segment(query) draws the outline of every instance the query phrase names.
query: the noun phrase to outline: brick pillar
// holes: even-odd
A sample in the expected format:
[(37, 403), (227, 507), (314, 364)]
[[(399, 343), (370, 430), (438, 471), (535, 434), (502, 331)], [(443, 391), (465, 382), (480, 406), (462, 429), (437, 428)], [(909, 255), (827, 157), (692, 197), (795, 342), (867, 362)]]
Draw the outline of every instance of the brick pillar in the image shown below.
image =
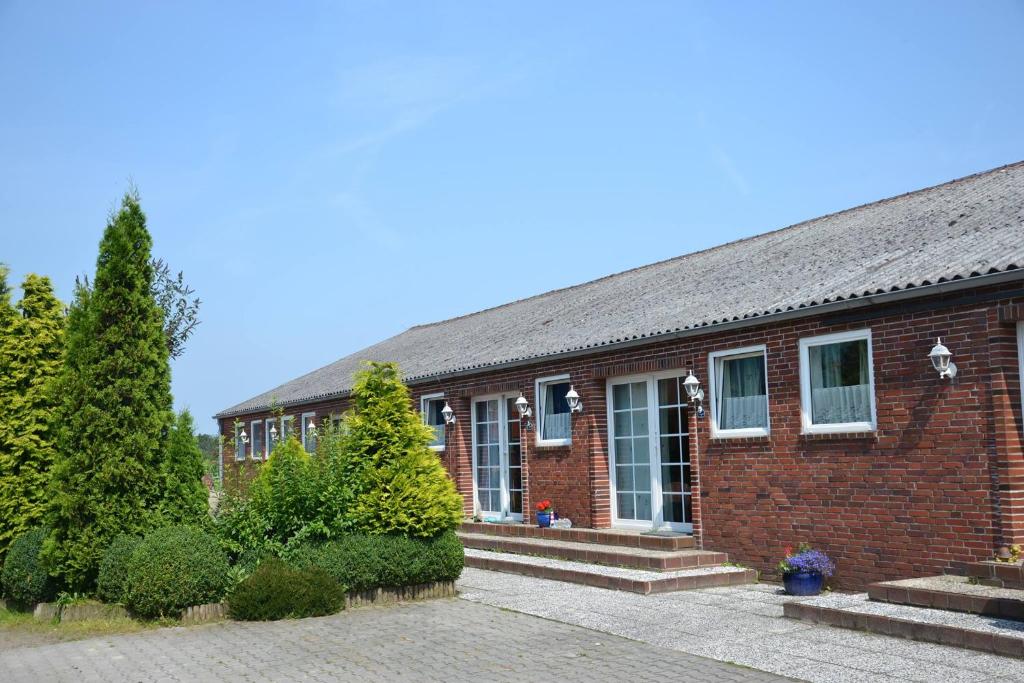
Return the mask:
[(590, 520), (592, 528), (611, 528), (610, 480), (609, 463), (606, 382), (605, 378), (585, 378), (577, 387), (584, 405), (584, 412), (574, 417), (573, 434), (574, 445), (578, 441), (586, 448), (589, 466)]
[[(999, 319), (992, 321), (989, 338), (991, 393), (993, 416), (994, 439), (997, 459), (1000, 543), (1024, 543), (1024, 438), (1022, 434), (1021, 389), (1016, 315), (1009, 316), (1001, 309)], [(1024, 307), (1019, 306), (1008, 309), (1013, 311)]]
[(467, 397), (452, 397), (447, 398), (449, 406), (455, 411), (456, 422), (452, 425), (448, 425), (446, 435), (446, 464), (463, 499), (463, 511), (468, 518), (474, 514), (472, 457), (472, 426), (471, 399)]

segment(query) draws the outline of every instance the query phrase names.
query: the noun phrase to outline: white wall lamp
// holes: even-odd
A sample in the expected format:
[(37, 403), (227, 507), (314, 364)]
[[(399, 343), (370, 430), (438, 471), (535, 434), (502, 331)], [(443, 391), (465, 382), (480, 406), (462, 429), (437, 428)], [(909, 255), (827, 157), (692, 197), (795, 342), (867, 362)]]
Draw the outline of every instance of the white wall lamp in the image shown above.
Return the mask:
[(583, 405), (578, 394), (570, 384), (570, 388), (565, 397), (571, 413), (583, 411)]
[(310, 418), (307, 424), (306, 432), (309, 437), (313, 438), (317, 438), (317, 429), (315, 424), (313, 418)]
[(957, 366), (951, 362), (952, 354), (946, 346), (942, 344), (941, 338), (937, 338), (937, 342), (928, 355), (933, 365), (934, 369), (938, 372), (941, 379), (953, 379), (957, 374)]
[(249, 441), (249, 439), (248, 435), (243, 428), (239, 436), (240, 439), (243, 444), (243, 445), (247, 445)]
[(271, 443), (273, 443), (277, 440), (278, 432), (275, 425), (271, 425), (271, 428), (269, 432)]
[(519, 418), (526, 418), (527, 422), (526, 427), (527, 431), (532, 431), (533, 425), (531, 418), (533, 413), (532, 409), (529, 405), (528, 401), (521, 391), (519, 396), (516, 400), (514, 404), (521, 417)]
[(706, 415), (702, 404), (705, 394), (702, 388), (700, 388), (700, 381), (695, 377), (691, 371), (684, 380), (683, 385), (687, 395), (697, 406), (696, 417), (702, 418)]
[(441, 412), (443, 418), (446, 425), (450, 425), (456, 423), (456, 417), (453, 410), (450, 406), (447, 401), (446, 402)]

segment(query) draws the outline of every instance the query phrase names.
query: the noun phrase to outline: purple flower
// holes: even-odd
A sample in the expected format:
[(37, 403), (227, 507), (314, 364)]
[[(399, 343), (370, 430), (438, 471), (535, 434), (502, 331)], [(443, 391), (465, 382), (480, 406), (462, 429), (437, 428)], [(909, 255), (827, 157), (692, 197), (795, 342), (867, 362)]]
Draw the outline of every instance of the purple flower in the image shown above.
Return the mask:
[(830, 577), (834, 571), (834, 564), (823, 552), (816, 550), (805, 550), (787, 558), (785, 562), (788, 571), (795, 572), (819, 572), (825, 577)]

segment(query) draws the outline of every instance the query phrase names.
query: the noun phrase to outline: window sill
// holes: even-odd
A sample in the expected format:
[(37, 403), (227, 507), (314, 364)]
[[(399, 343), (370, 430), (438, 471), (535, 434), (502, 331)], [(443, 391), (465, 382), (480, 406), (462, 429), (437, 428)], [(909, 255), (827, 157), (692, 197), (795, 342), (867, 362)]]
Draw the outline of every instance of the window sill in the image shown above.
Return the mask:
[(810, 441), (841, 440), (875, 440), (878, 436), (877, 430), (861, 430), (859, 431), (815, 432), (805, 432), (800, 434), (799, 438), (803, 440)]
[(430, 450), (434, 451), (435, 452), (442, 452), (442, 454), (445, 450), (445, 446), (441, 445), (443, 446), (429, 446)]
[(545, 441), (539, 441), (534, 444), (537, 450), (546, 450), (563, 449), (571, 447), (573, 441), (569, 440), (549, 440)]
[(770, 437), (770, 432), (765, 429), (722, 430), (712, 429), (711, 440), (751, 439), (762, 439)]
[(709, 440), (711, 443), (720, 444), (742, 442), (767, 442), (771, 440), (771, 435), (768, 433), (762, 433), (758, 434), (736, 435), (712, 435)]

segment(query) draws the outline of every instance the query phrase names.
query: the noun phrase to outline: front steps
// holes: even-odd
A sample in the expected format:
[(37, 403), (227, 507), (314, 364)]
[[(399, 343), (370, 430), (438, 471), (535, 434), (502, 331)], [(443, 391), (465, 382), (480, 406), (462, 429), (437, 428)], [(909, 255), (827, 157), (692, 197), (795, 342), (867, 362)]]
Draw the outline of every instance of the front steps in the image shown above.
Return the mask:
[(524, 525), (464, 523), (458, 533), (466, 549), (466, 566), (644, 594), (756, 582), (756, 571), (724, 565), (727, 554), (694, 549), (693, 537), (680, 534), (646, 534), (607, 530), (579, 529), (544, 529)]
[(1024, 589), (1002, 587), (1008, 584), (1015, 585), (1019, 565), (989, 562), (968, 565), (970, 576), (937, 576), (869, 584), (867, 594), (830, 595), (784, 605), (785, 616), (810, 622), (953, 646), (1024, 659)]

